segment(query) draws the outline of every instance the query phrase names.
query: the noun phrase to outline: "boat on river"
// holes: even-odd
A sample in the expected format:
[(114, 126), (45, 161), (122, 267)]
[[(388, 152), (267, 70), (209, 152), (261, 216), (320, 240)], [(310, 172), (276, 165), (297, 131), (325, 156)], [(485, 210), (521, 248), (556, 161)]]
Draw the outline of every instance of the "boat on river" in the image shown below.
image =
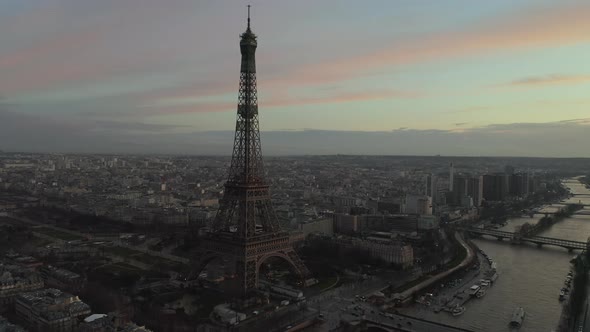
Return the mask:
[(525, 314), (525, 310), (521, 307), (517, 307), (519, 308), (516, 308), (512, 315), (512, 317), (510, 321), (509, 326), (516, 328), (520, 328), (521, 327), (524, 320)]
[(494, 268), (490, 270), (484, 275), (486, 279), (490, 280), (493, 283), (498, 277), (498, 273), (496, 269)]
[(476, 294), (476, 298), (481, 298), (486, 295), (486, 290), (485, 288), (481, 288)]
[(466, 310), (465, 307), (461, 306), (457, 306), (459, 307), (455, 307), (451, 312), (453, 316), (457, 316), (462, 315), (465, 311)]

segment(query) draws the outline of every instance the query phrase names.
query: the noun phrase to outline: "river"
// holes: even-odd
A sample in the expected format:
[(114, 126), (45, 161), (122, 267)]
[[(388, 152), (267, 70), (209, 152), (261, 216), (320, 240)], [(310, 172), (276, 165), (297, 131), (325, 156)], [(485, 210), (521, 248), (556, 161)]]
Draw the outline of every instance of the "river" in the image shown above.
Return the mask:
[[(510, 245), (506, 239), (502, 242), (490, 239), (478, 239), (473, 241), (498, 264), (499, 277), (482, 299), (474, 299), (465, 305), (466, 311), (462, 316), (454, 317), (444, 312), (436, 313), (427, 309), (414, 307), (412, 314), (417, 314), (421, 317), (435, 321), (477, 331), (509, 331), (508, 324), (514, 309), (519, 306), (525, 307), (526, 315), (524, 323), (519, 331), (528, 332), (549, 332), (556, 328), (561, 312), (561, 305), (558, 299), (560, 290), (563, 286), (565, 277), (570, 269), (570, 261), (577, 252), (570, 253), (564, 248), (549, 246), (538, 248), (534, 245)], [(580, 241), (586, 241), (590, 233), (590, 215), (568, 217), (538, 235)], [(575, 179), (569, 179), (563, 182), (575, 194), (583, 196), (575, 196), (565, 202), (569, 203), (579, 203), (590, 204), (590, 191)], [(516, 225), (520, 225), (526, 222), (535, 222), (543, 215), (535, 215), (534, 218), (518, 218), (510, 220), (503, 230), (512, 231)]]

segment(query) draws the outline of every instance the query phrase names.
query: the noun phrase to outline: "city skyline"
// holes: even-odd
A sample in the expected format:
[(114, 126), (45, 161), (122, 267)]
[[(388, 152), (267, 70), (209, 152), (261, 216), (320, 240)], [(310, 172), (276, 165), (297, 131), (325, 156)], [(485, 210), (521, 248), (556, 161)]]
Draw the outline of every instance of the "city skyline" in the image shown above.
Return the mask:
[[(399, 2), (376, 2), (369, 7), (350, 2), (279, 4), (266, 1), (253, 1), (253, 29), (260, 37), (258, 78), (263, 146), (266, 155), (306, 154), (480, 155), (499, 156), (586, 157), (583, 142), (590, 139), (587, 90), (590, 86), (590, 73), (583, 70), (584, 56), (590, 49), (589, 24), (590, 5), (577, 1), (552, 2), (548, 1), (502, 1), (476, 6), (458, 2), (446, 6), (433, 1), (414, 4)], [(212, 3), (177, 0), (162, 4), (156, 1), (128, 2), (8, 1), (0, 5), (2, 16), (0, 42), (0, 127), (1, 149), (23, 151), (216, 154), (229, 155), (237, 101), (236, 62), (239, 50), (233, 42), (245, 25), (245, 2), (231, 7), (225, 2)]]

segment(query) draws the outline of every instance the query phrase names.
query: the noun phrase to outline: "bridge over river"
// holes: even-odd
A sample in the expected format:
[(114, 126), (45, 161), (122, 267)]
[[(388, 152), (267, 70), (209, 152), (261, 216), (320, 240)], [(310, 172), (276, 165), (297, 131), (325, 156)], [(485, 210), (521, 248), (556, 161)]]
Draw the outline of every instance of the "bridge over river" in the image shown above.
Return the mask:
[[(578, 210), (578, 211), (571, 213), (570, 217), (571, 216), (588, 215), (590, 215), (590, 210)], [(558, 212), (537, 212), (534, 214), (544, 214), (545, 216), (558, 214)]]
[(526, 242), (537, 244), (540, 247), (544, 245), (550, 245), (562, 247), (568, 249), (568, 251), (579, 250), (588, 250), (590, 247), (590, 239), (586, 242), (577, 241), (539, 236), (534, 236), (528, 237), (522, 236), (517, 232), (510, 232), (497, 230), (474, 228), (463, 228), (462, 230), (469, 234), (476, 235), (485, 235), (494, 237), (499, 240), (510, 239), (510, 243), (518, 244)]

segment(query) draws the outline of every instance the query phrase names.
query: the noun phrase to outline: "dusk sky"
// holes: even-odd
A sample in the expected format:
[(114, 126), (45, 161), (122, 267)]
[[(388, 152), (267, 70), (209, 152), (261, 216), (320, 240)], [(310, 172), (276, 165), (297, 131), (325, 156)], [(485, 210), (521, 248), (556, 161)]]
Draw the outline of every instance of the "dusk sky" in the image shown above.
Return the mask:
[(257, 70), (263, 149), (266, 154), (358, 154), (568, 156), (590, 157), (590, 1), (520, 0), (327, 1), (225, 0), (1, 0), (0, 5), (0, 149), (12, 151), (185, 153), (230, 155), (235, 123), (240, 60), (239, 36), (246, 28), (246, 4), (252, 4), (252, 30), (258, 35)]

